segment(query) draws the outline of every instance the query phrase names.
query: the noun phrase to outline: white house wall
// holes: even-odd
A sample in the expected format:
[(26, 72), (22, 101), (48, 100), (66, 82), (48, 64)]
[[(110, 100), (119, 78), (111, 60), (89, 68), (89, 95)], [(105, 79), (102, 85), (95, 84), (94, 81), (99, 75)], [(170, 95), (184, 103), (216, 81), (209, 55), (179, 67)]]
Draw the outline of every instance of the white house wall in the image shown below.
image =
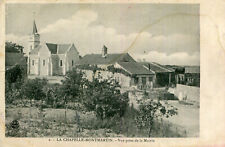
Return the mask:
[[(99, 72), (100, 74), (100, 75), (103, 79), (107, 79), (112, 78), (117, 80), (121, 86), (122, 87), (129, 87), (130, 85), (131, 78), (120, 73), (114, 73), (114, 74), (111, 72), (107, 71), (97, 70), (95, 76), (97, 78)], [(85, 74), (86, 78), (90, 81), (94, 80), (93, 79), (93, 71), (89, 70), (82, 70)]]
[[(39, 73), (39, 56), (37, 55), (30, 55), (29, 58), (30, 62), (29, 60), (30, 67), (29, 65), (29, 74), (34, 75), (38, 75)], [(34, 60), (34, 64), (33, 66), (33, 62)]]
[[(51, 65), (50, 60), (51, 54), (46, 45), (45, 45), (41, 47), (39, 51), (40, 64), (39, 68), (40, 66), (40, 75), (45, 75), (43, 76), (50, 75), (51, 72), (50, 63)], [(45, 62), (45, 64), (42, 63)]]
[[(70, 49), (68, 51), (66, 55), (67, 62), (66, 67), (66, 71), (73, 70), (71, 69), (76, 66), (74, 65), (78, 62), (79, 58), (79, 54), (77, 50), (73, 44)], [(73, 60), (73, 64), (72, 66), (72, 62)]]

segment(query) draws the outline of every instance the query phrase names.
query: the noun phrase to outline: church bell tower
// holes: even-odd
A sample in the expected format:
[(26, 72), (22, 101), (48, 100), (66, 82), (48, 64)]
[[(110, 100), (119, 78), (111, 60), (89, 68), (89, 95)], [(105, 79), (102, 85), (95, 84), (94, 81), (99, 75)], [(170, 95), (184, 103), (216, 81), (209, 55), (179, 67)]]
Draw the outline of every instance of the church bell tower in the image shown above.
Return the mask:
[(28, 45), (29, 52), (33, 50), (34, 49), (39, 46), (40, 42), (40, 34), (38, 34), (37, 25), (36, 27), (35, 19), (33, 22), (33, 28), (32, 33), (29, 37), (29, 47)]

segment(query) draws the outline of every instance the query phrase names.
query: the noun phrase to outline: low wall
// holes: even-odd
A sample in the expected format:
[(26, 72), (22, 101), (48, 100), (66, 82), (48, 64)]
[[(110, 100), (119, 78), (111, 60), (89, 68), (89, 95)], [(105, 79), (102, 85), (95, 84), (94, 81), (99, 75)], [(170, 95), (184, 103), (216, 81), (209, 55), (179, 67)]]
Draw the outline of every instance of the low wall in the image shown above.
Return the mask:
[[(114, 78), (118, 81), (122, 88), (123, 87), (129, 87), (130, 85), (130, 77), (128, 77), (120, 73), (116, 73), (112, 74), (114, 73), (107, 71), (99, 71), (97, 70), (95, 75), (96, 77), (98, 76), (98, 72), (100, 72), (100, 76), (101, 75), (103, 79)], [(89, 70), (82, 70), (85, 74), (87, 79), (90, 81), (94, 80), (92, 79), (93, 77), (92, 78), (93, 74), (93, 71)]]
[(199, 87), (191, 86), (184, 85), (180, 84), (178, 84), (177, 83), (176, 88), (169, 88), (168, 92), (172, 93), (176, 96), (177, 96), (179, 100), (186, 100), (192, 102), (198, 102), (199, 104), (200, 100), (200, 89)]

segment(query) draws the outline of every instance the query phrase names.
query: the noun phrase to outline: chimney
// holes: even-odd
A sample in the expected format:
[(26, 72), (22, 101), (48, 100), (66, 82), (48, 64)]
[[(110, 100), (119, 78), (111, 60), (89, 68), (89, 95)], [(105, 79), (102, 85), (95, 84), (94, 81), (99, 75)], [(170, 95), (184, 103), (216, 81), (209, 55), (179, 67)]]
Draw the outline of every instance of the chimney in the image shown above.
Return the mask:
[(107, 55), (107, 47), (104, 45), (102, 49), (102, 57), (106, 57)]
[(150, 71), (151, 70), (150, 63), (148, 63), (148, 70)]

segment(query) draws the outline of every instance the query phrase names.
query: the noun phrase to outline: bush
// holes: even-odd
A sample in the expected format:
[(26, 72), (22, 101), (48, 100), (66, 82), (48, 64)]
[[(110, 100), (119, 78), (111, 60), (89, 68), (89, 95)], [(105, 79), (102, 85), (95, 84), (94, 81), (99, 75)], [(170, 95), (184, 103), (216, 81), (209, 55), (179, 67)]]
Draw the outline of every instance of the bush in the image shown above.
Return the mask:
[(25, 70), (22, 66), (18, 65), (15, 65), (14, 67), (8, 70), (6, 70), (5, 77), (6, 81), (11, 84), (11, 83), (20, 82), (18, 81), (23, 81), (24, 77), (25, 74), (26, 76)]
[(116, 127), (117, 125), (118, 127), (117, 123), (120, 122), (120, 117), (117, 115), (110, 118), (107, 118), (103, 120), (99, 119), (96, 118), (91, 120), (92, 121), (88, 120), (83, 120), (81, 124), (82, 126), (82, 128), (87, 129), (96, 129), (94, 130), (103, 129), (112, 129)]
[(177, 114), (177, 109), (173, 107), (165, 106), (158, 100), (155, 100), (152, 99), (148, 100), (140, 100), (139, 103), (139, 109), (138, 114), (135, 119), (136, 121), (137, 127), (141, 129), (145, 129), (148, 130), (148, 135), (150, 138), (152, 134), (152, 130), (153, 130), (155, 126), (154, 125), (155, 120), (156, 120), (163, 117), (169, 117)]
[(12, 104), (16, 99), (17, 101), (19, 97), (21, 100), (22, 95), (21, 94), (21, 89), (13, 89), (9, 91), (6, 91), (5, 96), (6, 104)]
[(164, 93), (163, 97), (160, 98), (160, 100), (178, 100), (178, 98), (174, 96), (175, 95), (170, 93), (166, 92), (168, 93)]
[(45, 79), (41, 79), (35, 78), (37, 79), (30, 79), (26, 80), (23, 86), (23, 93), (25, 97), (30, 99), (30, 100), (34, 99), (35, 100), (43, 100), (45, 96), (44, 89), (43, 91), (44, 86), (48, 85), (47, 84), (47, 80)]
[(123, 116), (125, 109), (128, 104), (129, 99), (128, 98), (128, 93), (121, 94), (119, 89), (120, 87), (118, 83), (113, 79), (105, 80), (107, 79), (100, 79), (94, 78), (92, 82), (87, 83), (87, 87), (84, 91), (83, 97), (82, 104), (86, 107), (87, 111), (93, 111), (96, 113), (97, 117), (103, 120), (103, 119), (113, 117), (113, 116), (119, 114), (117, 115)]

